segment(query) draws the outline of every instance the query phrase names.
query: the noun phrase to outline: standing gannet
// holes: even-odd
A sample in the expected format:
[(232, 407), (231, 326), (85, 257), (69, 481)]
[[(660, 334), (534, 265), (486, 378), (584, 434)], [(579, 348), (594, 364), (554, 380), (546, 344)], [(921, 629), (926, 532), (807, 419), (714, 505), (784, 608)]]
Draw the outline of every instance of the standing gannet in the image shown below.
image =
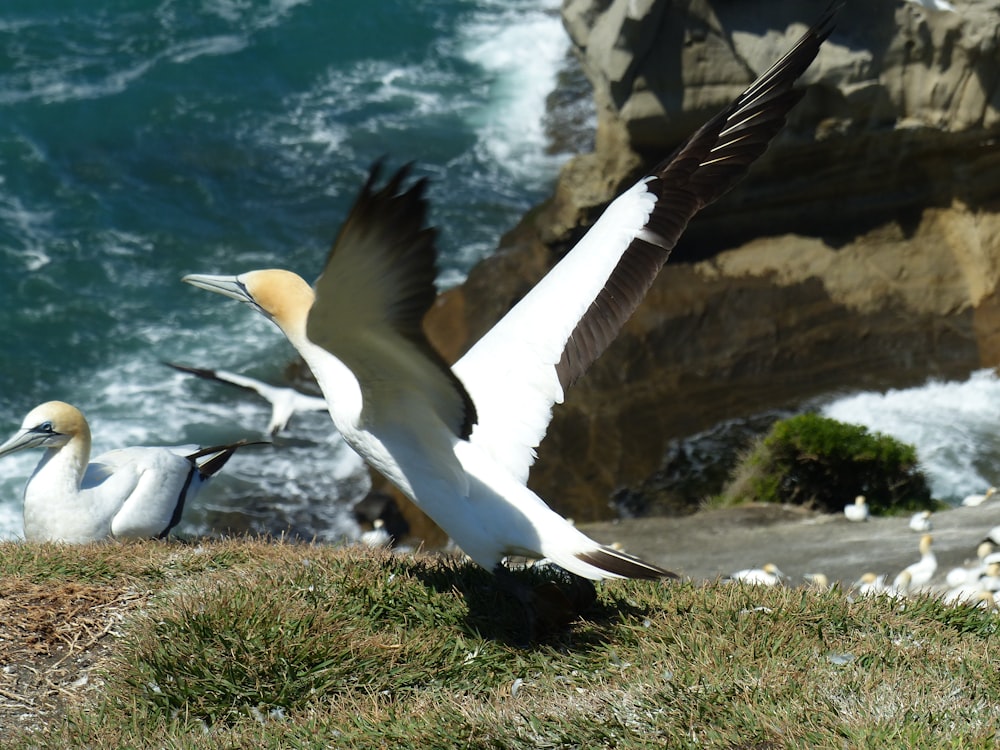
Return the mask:
[(932, 528), (932, 523), (930, 519), (932, 514), (930, 510), (925, 510), (916, 513), (909, 519), (909, 528), (913, 531), (920, 533), (928, 533)]
[(320, 397), (304, 394), (291, 387), (274, 386), (250, 377), (233, 373), (223, 370), (213, 370), (197, 368), (173, 363), (165, 362), (166, 365), (181, 372), (192, 374), (200, 378), (216, 381), (245, 389), (257, 393), (271, 404), (272, 410), (267, 432), (273, 436), (285, 429), (292, 416), (298, 412), (327, 410), (326, 400)]
[(984, 494), (974, 494), (966, 496), (961, 502), (962, 506), (969, 507), (976, 507), (982, 504), (997, 492), (997, 488), (990, 486)]
[(677, 152), (613, 202), (578, 244), (515, 306), (450, 369), (426, 338), (421, 322), (436, 297), (435, 232), (426, 226), (425, 179), (402, 190), (409, 171), (404, 167), (376, 192), (379, 167), (373, 169), (337, 237), (314, 289), (296, 274), (281, 270), (257, 270), (235, 276), (187, 275), (185, 282), (243, 301), (275, 323), (307, 362), (324, 393), (333, 422), (349, 445), (419, 506), (478, 564), (501, 574), (506, 556), (543, 557), (584, 578), (659, 578), (668, 571), (593, 541), (566, 521), (525, 485), (537, 446), (546, 433), (553, 406), (612, 341), (645, 294), (691, 217), (730, 189), (766, 149), (803, 93), (792, 85), (813, 61), (833, 25), (832, 9), (777, 62), (721, 113), (698, 130)]
[(935, 573), (937, 568), (937, 562), (936, 557), (931, 549), (932, 537), (929, 533), (921, 537), (919, 544), (919, 550), (921, 554), (920, 560), (906, 567), (895, 579), (893, 587), (897, 589), (904, 588), (902, 581), (906, 579), (905, 590), (918, 589), (928, 584)]
[[(184, 455), (159, 447), (132, 447), (109, 451), (90, 462), (91, 432), (84, 415), (75, 407), (61, 401), (51, 401), (36, 407), (26, 416), (19, 431), (0, 447), (0, 456), (29, 448), (42, 447), (46, 450), (27, 483), (24, 492), (24, 533), (27, 540), (85, 543), (109, 538), (163, 538), (180, 520), (184, 506), (245, 442), (203, 449)], [(197, 460), (210, 456), (207, 460), (199, 464)]]
[(852, 504), (845, 506), (843, 511), (846, 518), (851, 521), (868, 521), (870, 512), (864, 495), (858, 495)]

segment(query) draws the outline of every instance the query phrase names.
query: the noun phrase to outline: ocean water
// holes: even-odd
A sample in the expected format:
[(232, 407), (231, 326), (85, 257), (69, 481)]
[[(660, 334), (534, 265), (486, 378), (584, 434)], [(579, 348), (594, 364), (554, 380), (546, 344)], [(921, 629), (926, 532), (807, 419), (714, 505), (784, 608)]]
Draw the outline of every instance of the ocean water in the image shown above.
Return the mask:
[[(211, 443), (260, 436), (267, 422), (267, 407), (240, 392), (187, 377), (162, 366), (162, 360), (240, 371), (277, 383), (293, 353), (276, 329), (244, 307), (179, 283), (185, 272), (234, 273), (258, 267), (284, 266), (312, 279), (318, 272), (336, 230), (373, 161), (384, 156), (390, 169), (412, 160), (416, 174), (431, 176), (432, 222), (441, 228), (441, 287), (455, 284), (526, 211), (546, 196), (567, 153), (554, 152), (546, 100), (560, 75), (573, 70), (556, 0), (370, 0), (361, 4), (311, 0), (113, 0), (84, 4), (62, 0), (10, 0), (0, 8), (0, 295), (0, 435), (11, 435), (33, 405), (56, 398), (79, 405), (92, 424), (95, 453), (125, 445)], [(368, 487), (362, 464), (337, 438), (325, 413), (303, 415), (271, 446), (238, 454), (185, 514), (182, 534), (213, 533), (223, 530), (282, 531), (329, 540), (356, 533), (349, 509)], [(0, 539), (21, 536), (21, 490), (40, 454), (26, 451), (0, 460)], [(588, 94), (570, 120), (588, 120)]]

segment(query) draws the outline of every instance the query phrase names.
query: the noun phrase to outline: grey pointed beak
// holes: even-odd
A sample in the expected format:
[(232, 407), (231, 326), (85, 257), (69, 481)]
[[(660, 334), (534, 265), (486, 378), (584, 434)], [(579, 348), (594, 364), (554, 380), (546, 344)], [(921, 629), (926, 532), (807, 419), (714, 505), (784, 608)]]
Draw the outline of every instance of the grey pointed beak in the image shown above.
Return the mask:
[(46, 436), (28, 429), (21, 429), (14, 435), (0, 446), (0, 456), (43, 445)]
[(190, 274), (183, 277), (183, 281), (196, 287), (220, 294), (250, 304), (255, 304), (253, 299), (238, 276)]

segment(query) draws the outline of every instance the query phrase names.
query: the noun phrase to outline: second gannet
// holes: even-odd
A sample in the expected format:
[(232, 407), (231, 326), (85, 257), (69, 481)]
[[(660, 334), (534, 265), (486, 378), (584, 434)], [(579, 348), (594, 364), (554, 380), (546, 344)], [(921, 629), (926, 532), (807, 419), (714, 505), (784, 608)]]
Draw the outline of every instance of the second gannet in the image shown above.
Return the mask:
[(870, 512), (864, 495), (858, 495), (852, 504), (845, 506), (843, 511), (846, 518), (851, 521), (868, 521)]
[(304, 394), (293, 388), (275, 386), (250, 377), (222, 370), (213, 370), (192, 367), (168, 362), (164, 362), (171, 368), (206, 379), (231, 385), (254, 392), (269, 402), (272, 409), (267, 431), (272, 436), (276, 435), (287, 427), (288, 422), (296, 412), (326, 411), (327, 406), (325, 398)]
[(183, 455), (170, 448), (156, 447), (131, 447), (109, 451), (90, 461), (91, 432), (85, 417), (75, 406), (59, 401), (50, 401), (35, 407), (24, 419), (20, 430), (0, 446), (0, 456), (26, 449), (40, 447), (46, 450), (27, 483), (24, 492), (24, 533), (27, 540), (85, 543), (110, 538), (163, 538), (180, 520), (185, 505), (245, 442), (200, 449)]
[(537, 446), (546, 433), (553, 406), (612, 341), (645, 294), (692, 216), (729, 190), (766, 149), (803, 93), (793, 85), (814, 59), (832, 28), (834, 10), (829, 11), (776, 63), (667, 159), (613, 202), (577, 245), (450, 369), (421, 329), (424, 316), (436, 298), (435, 232), (426, 226), (425, 179), (404, 190), (406, 167), (376, 191), (378, 168), (374, 168), (337, 236), (315, 289), (293, 272), (263, 269), (234, 276), (189, 275), (185, 282), (238, 299), (274, 322), (306, 361), (324, 393), (333, 422), (349, 445), (420, 507), (477, 563), (502, 575), (506, 556), (542, 557), (583, 578), (656, 578), (671, 575), (664, 569), (594, 541), (566, 521), (525, 485)]

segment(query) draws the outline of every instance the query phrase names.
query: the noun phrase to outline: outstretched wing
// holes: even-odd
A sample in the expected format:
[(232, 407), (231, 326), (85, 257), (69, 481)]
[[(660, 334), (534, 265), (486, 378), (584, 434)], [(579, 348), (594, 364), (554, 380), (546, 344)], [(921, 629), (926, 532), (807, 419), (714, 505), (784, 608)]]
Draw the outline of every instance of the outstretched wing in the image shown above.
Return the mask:
[(721, 113), (708, 122), (651, 173), (615, 200), (578, 244), (452, 368), (475, 399), (479, 420), (471, 439), (486, 448), (516, 476), (525, 482), (538, 444), (549, 425), (552, 405), (562, 401), (564, 392), (611, 343), (645, 295), (691, 218), (702, 208), (719, 198), (739, 181), (784, 125), (786, 116), (803, 94), (792, 86), (815, 58), (823, 41), (831, 32), (836, 8), (831, 8), (789, 51)]
[(426, 226), (426, 180), (422, 178), (403, 190), (410, 168), (402, 167), (381, 189), (374, 189), (381, 168), (376, 164), (334, 243), (323, 271), (315, 285), (316, 297), (307, 322), (307, 338), (339, 358), (357, 377), (363, 396), (362, 419), (368, 425), (390, 424), (404, 411), (412, 417), (439, 419), (456, 437), (467, 438), (476, 419), (475, 407), (464, 387), (428, 341), (422, 327), (423, 318), (436, 297), (436, 232)]

